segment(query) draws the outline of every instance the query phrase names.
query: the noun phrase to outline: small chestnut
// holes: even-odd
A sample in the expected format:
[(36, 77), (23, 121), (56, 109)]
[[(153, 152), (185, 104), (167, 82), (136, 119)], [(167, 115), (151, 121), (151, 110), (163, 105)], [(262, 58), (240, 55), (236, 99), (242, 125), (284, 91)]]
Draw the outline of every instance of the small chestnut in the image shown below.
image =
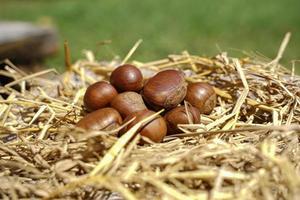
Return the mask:
[(143, 76), (141, 72), (138, 68), (133, 65), (127, 64), (126, 64), (116, 68), (111, 74), (110, 78), (110, 82), (119, 92), (128, 91), (139, 91), (142, 89), (143, 85)]
[[(157, 117), (140, 128), (139, 133), (143, 136), (148, 138), (152, 141), (158, 143), (162, 141), (165, 136), (167, 132), (167, 126), (165, 120), (160, 116)], [(148, 110), (144, 110), (142, 111), (136, 112), (129, 115), (124, 121), (128, 121), (134, 117), (136, 117), (133, 121), (122, 130), (121, 129), (121, 134), (123, 134), (131, 128), (136, 124), (142, 120), (156, 113), (153, 111)]]
[(106, 131), (115, 129), (119, 127), (122, 123), (122, 119), (121, 116), (118, 111), (113, 108), (102, 108), (88, 114), (80, 120), (78, 122), (75, 126), (88, 130), (106, 130)]
[(186, 94), (187, 88), (187, 83), (185, 82), (184, 73), (176, 70), (167, 70), (156, 73), (156, 75), (151, 78), (146, 82), (142, 92), (142, 95), (146, 103), (148, 103), (154, 110), (158, 110), (163, 108), (170, 109), (176, 106), (182, 102)]
[(135, 112), (147, 109), (147, 108), (145, 105), (141, 95), (135, 92), (129, 91), (128, 92), (124, 92), (119, 94), (113, 99), (111, 103), (111, 107), (116, 108), (114, 109), (118, 110), (122, 117), (126, 117), (130, 114)]
[(169, 135), (179, 133), (181, 132), (177, 125), (180, 124), (189, 124), (189, 120), (188, 116), (190, 117), (191, 122), (196, 124), (199, 123), (200, 123), (200, 111), (195, 107), (191, 106), (187, 106), (187, 108), (184, 106), (177, 106), (179, 107), (174, 108), (166, 113), (164, 116), (165, 120), (166, 120), (168, 129), (168, 133)]
[(86, 91), (84, 97), (84, 105), (88, 111), (93, 111), (102, 108), (106, 106), (111, 102), (113, 98), (117, 96), (117, 94), (118, 94), (116, 90), (110, 83), (103, 81), (99, 81), (89, 86)]
[(196, 83), (190, 83), (187, 88), (187, 93), (185, 99), (187, 101), (192, 105), (196, 107), (200, 110), (201, 113), (206, 114), (210, 114), (216, 105), (216, 103), (217, 99), (216, 94), (212, 86), (207, 83), (204, 83), (198, 82)]

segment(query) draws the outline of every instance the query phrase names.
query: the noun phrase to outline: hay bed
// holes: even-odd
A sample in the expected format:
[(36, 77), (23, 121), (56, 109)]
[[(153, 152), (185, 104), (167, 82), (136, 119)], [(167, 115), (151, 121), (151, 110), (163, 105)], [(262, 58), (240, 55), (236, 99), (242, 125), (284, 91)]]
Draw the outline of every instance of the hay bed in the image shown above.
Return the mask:
[(0, 73), (12, 77), (16, 80), (1, 88), (1, 93), (9, 96), (0, 100), (0, 121), (1, 125), (0, 158), (0, 198), (5, 199), (37, 198), (76, 199), (214, 199), (300, 199), (300, 152), (299, 139), (300, 101), (299, 97), (300, 77), (278, 64), (279, 59), (271, 61), (267, 59), (254, 57), (241, 59), (228, 57), (225, 53), (209, 58), (189, 55), (186, 51), (179, 55), (171, 55), (166, 59), (145, 63), (133, 61), (147, 77), (160, 70), (168, 68), (179, 68), (187, 74), (187, 82), (201, 81), (208, 82), (214, 86), (218, 95), (218, 104), (211, 115), (202, 117), (202, 124), (181, 125), (182, 131), (187, 133), (165, 138), (164, 143), (141, 146), (135, 144), (140, 138), (130, 139), (141, 124), (138, 124), (120, 138), (114, 136), (116, 131), (84, 133), (74, 128), (74, 124), (84, 115), (82, 107), (82, 97), (88, 85), (99, 80), (106, 79), (115, 66), (128, 60), (133, 51), (122, 61), (102, 62), (95, 61), (92, 52), (86, 52), (86, 59), (77, 61), (62, 75), (53, 75), (54, 70), (48, 70), (29, 75), (7, 62), (7, 68)]

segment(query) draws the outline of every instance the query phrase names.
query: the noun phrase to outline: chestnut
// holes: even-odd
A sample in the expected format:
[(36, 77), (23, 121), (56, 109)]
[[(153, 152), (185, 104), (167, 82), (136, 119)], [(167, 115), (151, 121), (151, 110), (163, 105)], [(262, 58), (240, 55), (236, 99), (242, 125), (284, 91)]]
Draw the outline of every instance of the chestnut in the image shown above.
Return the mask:
[(107, 106), (111, 102), (113, 98), (117, 96), (117, 94), (118, 94), (116, 90), (110, 83), (103, 81), (99, 81), (89, 86), (86, 91), (83, 99), (85, 108), (89, 111), (93, 111)]
[(187, 88), (187, 93), (185, 99), (187, 101), (192, 105), (196, 107), (200, 110), (201, 113), (206, 114), (210, 114), (216, 105), (217, 97), (213, 87), (207, 83), (198, 82), (196, 83), (190, 83)]
[(106, 130), (104, 131), (112, 130), (117, 128), (122, 124), (122, 120), (121, 116), (118, 111), (113, 108), (104, 108), (97, 110), (88, 114), (80, 120), (78, 122), (75, 126), (88, 130)]
[[(159, 116), (154, 119), (141, 127), (139, 130), (140, 135), (141, 135), (148, 138), (152, 141), (157, 143), (161, 142), (167, 133), (167, 126), (165, 120), (160, 116)], [(131, 128), (136, 124), (142, 120), (156, 113), (154, 111), (146, 110), (142, 110), (144, 111), (139, 111), (131, 114), (123, 121), (128, 121), (134, 117), (136, 117), (132, 122), (123, 129), (122, 129), (120, 133), (123, 134)]]
[(176, 70), (167, 70), (156, 73), (156, 75), (151, 78), (146, 82), (142, 92), (142, 95), (146, 103), (148, 103), (154, 110), (158, 110), (163, 108), (170, 109), (175, 107), (182, 102), (186, 94), (187, 88), (187, 83), (185, 82), (184, 73)]
[(138, 68), (133, 65), (127, 64), (126, 64), (116, 68), (111, 74), (110, 78), (110, 82), (119, 92), (128, 91), (139, 91), (142, 89), (143, 85), (143, 76), (141, 72)]
[(141, 95), (135, 92), (129, 91), (128, 92), (124, 92), (119, 94), (113, 99), (111, 103), (111, 107), (112, 107), (119, 111), (119, 112), (123, 118), (125, 118), (132, 113), (135, 112), (147, 109), (147, 108), (145, 105)]
[[(188, 116), (190, 117), (191, 121), (191, 122), (195, 124), (200, 123), (200, 111), (195, 107), (191, 106), (187, 106), (187, 108), (184, 107), (186, 106), (179, 106), (175, 108), (174, 108), (166, 113), (164, 116), (165, 119), (167, 123), (168, 133), (168, 135), (179, 133), (181, 132), (177, 125), (180, 124), (189, 124)], [(188, 111), (188, 115), (187, 113)]]

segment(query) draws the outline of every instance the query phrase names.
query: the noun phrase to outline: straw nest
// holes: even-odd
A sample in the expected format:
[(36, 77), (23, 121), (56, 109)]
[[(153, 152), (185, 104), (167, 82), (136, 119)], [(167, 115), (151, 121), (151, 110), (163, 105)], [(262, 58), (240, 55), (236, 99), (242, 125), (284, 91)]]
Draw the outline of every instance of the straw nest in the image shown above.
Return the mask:
[(212, 114), (202, 116), (201, 124), (180, 125), (183, 134), (166, 137), (164, 142), (159, 144), (137, 145), (139, 135), (132, 139), (142, 122), (135, 126), (120, 138), (115, 137), (116, 130), (109, 132), (96, 131), (88, 133), (74, 128), (74, 124), (84, 115), (82, 107), (82, 98), (87, 86), (95, 81), (107, 79), (111, 71), (121, 63), (127, 62), (133, 51), (133, 49), (123, 61), (97, 62), (91, 52), (86, 52), (86, 58), (71, 65), (65, 73), (58, 75), (51, 69), (28, 75), (9, 62), (1, 74), (11, 77), (15, 80), (1, 88), (1, 95), (7, 97), (0, 100), (1, 139), (0, 144), (0, 198), (5, 199), (34, 198), (54, 199), (181, 199), (300, 199), (300, 147), (299, 143), (300, 99), (300, 77), (278, 64), (281, 54), (274, 61), (256, 57), (239, 59), (229, 57), (224, 52), (212, 58), (208, 58), (190, 55), (186, 51), (179, 55), (171, 55), (165, 59), (146, 63), (133, 61), (143, 72), (147, 78), (158, 71), (169, 68), (179, 68), (185, 72), (188, 82), (207, 82), (213, 85), (218, 95), (218, 103)]

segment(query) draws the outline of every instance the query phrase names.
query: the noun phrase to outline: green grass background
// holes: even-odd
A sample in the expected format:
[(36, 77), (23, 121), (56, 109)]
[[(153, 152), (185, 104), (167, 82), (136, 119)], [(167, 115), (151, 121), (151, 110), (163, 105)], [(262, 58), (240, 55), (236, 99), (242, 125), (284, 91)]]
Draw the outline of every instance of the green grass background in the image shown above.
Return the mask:
[[(138, 39), (143, 38), (143, 44), (134, 55), (134, 59), (145, 61), (161, 58), (172, 53), (179, 53), (184, 50), (188, 50), (192, 54), (212, 56), (219, 52), (219, 48), (224, 51), (228, 51), (230, 55), (241, 56), (240, 50), (260, 52), (268, 57), (275, 57), (279, 46), (284, 35), (287, 31), (292, 31), (292, 38), (284, 56), (284, 64), (290, 65), (289, 60), (300, 58), (300, 0), (294, 0), (101, 0), (82, 1), (78, 0), (0, 0), (0, 20), (21, 20), (37, 22), (43, 19), (50, 19), (59, 29), (61, 45), (66, 38), (70, 42), (73, 60), (82, 57), (82, 49), (90, 49), (96, 52), (97, 59), (110, 59), (117, 55), (123, 57)], [(47, 61), (48, 66), (59, 68), (63, 65), (63, 47), (57, 56)], [(98, 45), (102, 40), (112, 40), (110, 45)]]

